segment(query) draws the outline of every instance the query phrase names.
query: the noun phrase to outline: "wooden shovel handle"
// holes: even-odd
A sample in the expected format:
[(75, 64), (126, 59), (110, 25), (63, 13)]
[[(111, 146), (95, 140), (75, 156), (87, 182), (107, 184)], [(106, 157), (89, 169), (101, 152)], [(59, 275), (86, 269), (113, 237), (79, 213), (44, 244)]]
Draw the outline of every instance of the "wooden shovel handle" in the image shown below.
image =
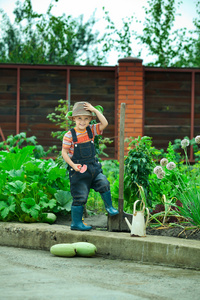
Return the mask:
[(119, 158), (119, 205), (118, 203), (119, 212), (123, 212), (124, 193), (124, 137), (125, 119), (125, 109), (126, 105), (125, 103), (121, 103), (120, 116), (120, 131), (119, 133), (120, 137), (120, 141), (119, 145), (120, 149)]

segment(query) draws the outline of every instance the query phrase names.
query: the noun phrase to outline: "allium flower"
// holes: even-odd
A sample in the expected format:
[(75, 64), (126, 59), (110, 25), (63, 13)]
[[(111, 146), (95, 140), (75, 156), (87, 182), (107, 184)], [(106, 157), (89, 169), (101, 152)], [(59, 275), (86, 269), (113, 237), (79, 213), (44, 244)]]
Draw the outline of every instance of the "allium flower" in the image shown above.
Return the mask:
[(162, 173), (157, 174), (157, 178), (162, 179), (164, 178), (165, 174), (164, 170)]
[(168, 162), (169, 161), (165, 158), (162, 158), (160, 161), (160, 165), (162, 166), (166, 166)]
[(169, 162), (166, 166), (166, 167), (168, 170), (172, 170), (172, 169), (176, 168), (176, 164), (173, 162)]
[(187, 139), (183, 139), (181, 142), (182, 149), (183, 148), (187, 148), (185, 147), (189, 146), (189, 140)]
[(200, 136), (199, 135), (195, 137), (195, 142), (198, 144), (200, 144)]
[(154, 173), (157, 175), (162, 173), (163, 171), (162, 167), (160, 166), (156, 166), (154, 169)]

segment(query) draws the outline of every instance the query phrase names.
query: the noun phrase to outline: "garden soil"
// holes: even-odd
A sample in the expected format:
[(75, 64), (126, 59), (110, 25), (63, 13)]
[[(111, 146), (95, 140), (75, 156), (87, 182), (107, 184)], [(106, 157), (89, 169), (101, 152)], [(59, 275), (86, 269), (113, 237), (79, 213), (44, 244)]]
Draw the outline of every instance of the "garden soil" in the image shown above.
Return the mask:
[[(180, 227), (174, 223), (173, 222), (174, 226), (159, 227), (155, 229), (149, 227), (148, 226), (146, 231), (147, 235), (151, 235), (166, 236), (180, 238), (187, 239), (200, 240), (200, 229), (189, 229), (193, 226), (188, 226), (184, 228)], [(93, 229), (98, 230), (107, 230), (107, 216), (104, 214), (94, 214), (92, 215), (84, 218), (84, 223), (88, 224), (86, 225), (91, 225)], [(61, 215), (58, 215), (57, 219), (55, 224), (61, 225), (65, 225), (70, 226), (71, 222), (71, 216), (69, 215), (65, 216)]]

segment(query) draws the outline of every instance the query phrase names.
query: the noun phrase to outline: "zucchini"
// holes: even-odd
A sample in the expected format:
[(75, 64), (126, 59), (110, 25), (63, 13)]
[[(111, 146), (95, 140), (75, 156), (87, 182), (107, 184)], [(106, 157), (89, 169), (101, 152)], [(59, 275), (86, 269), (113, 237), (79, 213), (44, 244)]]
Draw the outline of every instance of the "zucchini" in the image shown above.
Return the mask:
[(77, 256), (91, 257), (95, 255), (97, 252), (97, 250), (96, 246), (91, 243), (83, 242), (77, 242), (72, 244), (76, 251)]
[(54, 213), (42, 213), (42, 221), (48, 223), (53, 224), (55, 222), (57, 217), (56, 216)]
[(76, 255), (76, 251), (74, 246), (71, 244), (66, 244), (62, 243), (64, 244), (59, 244), (53, 245), (50, 249), (51, 254), (58, 256), (68, 257), (72, 257)]

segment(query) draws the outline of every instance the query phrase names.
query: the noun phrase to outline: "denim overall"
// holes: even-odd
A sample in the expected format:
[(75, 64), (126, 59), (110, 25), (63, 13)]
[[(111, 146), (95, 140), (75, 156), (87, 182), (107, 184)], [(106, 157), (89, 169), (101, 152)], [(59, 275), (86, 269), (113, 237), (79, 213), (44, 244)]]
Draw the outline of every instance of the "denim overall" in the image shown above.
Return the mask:
[(83, 143), (77, 143), (77, 138), (76, 134), (75, 129), (71, 129), (72, 137), (74, 144), (74, 153), (71, 159), (75, 164), (87, 164), (87, 170), (83, 173), (77, 172), (73, 169), (71, 167), (69, 171), (70, 187), (73, 200), (72, 206), (76, 206), (85, 205), (87, 201), (88, 196), (90, 189), (94, 189), (97, 192), (104, 193), (110, 191), (110, 184), (105, 175), (103, 175), (101, 165), (96, 157), (96, 153), (93, 139), (93, 135), (90, 126), (86, 128), (90, 141)]

